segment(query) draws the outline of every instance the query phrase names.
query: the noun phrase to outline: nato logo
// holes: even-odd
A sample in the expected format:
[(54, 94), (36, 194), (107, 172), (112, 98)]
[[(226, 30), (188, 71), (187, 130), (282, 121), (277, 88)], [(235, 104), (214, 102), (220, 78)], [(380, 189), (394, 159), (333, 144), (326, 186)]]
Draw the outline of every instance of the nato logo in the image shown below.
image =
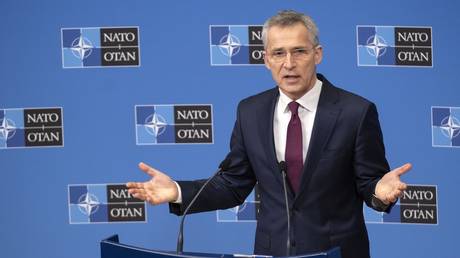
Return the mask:
[(427, 67), (433, 67), (432, 60), (432, 31), (431, 27), (410, 27), (388, 26), (366, 26), (358, 25), (356, 29), (357, 31), (357, 44), (358, 66), (384, 66)]
[(432, 107), (432, 147), (449, 147), (460, 148), (460, 107)]
[(136, 130), (136, 145), (176, 144), (197, 144), (202, 143), (206, 144), (213, 143), (212, 105), (141, 105), (135, 106)]
[(257, 184), (254, 190), (248, 197), (243, 204), (240, 205), (233, 208), (222, 210), (217, 210), (217, 222), (256, 222), (259, 214), (260, 208), (260, 196), (258, 193), (258, 189)]
[(386, 223), (409, 224), (421, 224), (438, 225), (437, 186), (427, 185), (408, 185), (407, 189), (404, 191), (403, 195), (393, 207), (389, 213), (377, 212), (367, 207), (366, 207), (364, 212), (366, 223)]
[(264, 64), (264, 49), (262, 39), (262, 26), (258, 25), (251, 26), (247, 25), (210, 25), (210, 49), (211, 65), (215, 66), (236, 65), (259, 65)]
[(58, 107), (59, 108), (24, 108), (0, 109), (0, 149), (22, 148), (37, 147), (48, 147), (63, 146), (63, 131), (62, 108)]
[(139, 39), (139, 31), (138, 27), (94, 27), (90, 28), (61, 28), (62, 46), (62, 62), (63, 68), (84, 68), (136, 66), (140, 66)]
[(124, 184), (86, 184), (82, 185), (68, 185), (69, 211), (69, 224), (81, 224), (127, 222), (146, 222), (146, 204), (142, 200), (135, 198), (129, 194), (128, 190)]

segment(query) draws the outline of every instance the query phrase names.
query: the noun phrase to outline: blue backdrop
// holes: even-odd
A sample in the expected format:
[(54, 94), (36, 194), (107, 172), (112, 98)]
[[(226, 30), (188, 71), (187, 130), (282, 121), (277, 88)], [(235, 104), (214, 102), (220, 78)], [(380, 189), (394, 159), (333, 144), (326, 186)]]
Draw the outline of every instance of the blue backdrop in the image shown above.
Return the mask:
[[(280, 9), (293, 9), (311, 14), (320, 29), (320, 41), (324, 48), (324, 59), (317, 69), (336, 85), (365, 97), (376, 103), (379, 111), (389, 163), (393, 168), (411, 161), (415, 168), (403, 178), (409, 185), (436, 186), (436, 223), (388, 223), (371, 218), (381, 216), (367, 212), (372, 257), (456, 257), (459, 206), (455, 193), (460, 180), (458, 172), (459, 149), (455, 148), (460, 119), (459, 59), (456, 43), (460, 41), (458, 12), (460, 5), (457, 1), (440, 1), (420, 0), (372, 2), (368, 1), (209, 1), (23, 1), (3, 0), (0, 4), (0, 104), (2, 125), (0, 132), (0, 161), (2, 178), (0, 220), (0, 257), (99, 257), (99, 240), (118, 232), (122, 242), (148, 248), (174, 250), (179, 218), (168, 214), (167, 206), (147, 206), (146, 222), (72, 223), (69, 185), (116, 184), (134, 180), (141, 181), (149, 178), (137, 169), (138, 162), (144, 161), (178, 179), (193, 179), (210, 176), (227, 152), (237, 103), (243, 98), (274, 86), (269, 72), (263, 65), (212, 65), (211, 27), (215, 25), (242, 25), (243, 31), (249, 25), (260, 25)], [(165, 105), (212, 105), (212, 144), (136, 144), (136, 106)], [(371, 55), (375, 49), (359, 46), (357, 26), (388, 28), (402, 27), (431, 28), (432, 66), (376, 65), (360, 66), (359, 48)], [(65, 28), (91, 28), (94, 33), (106, 28), (138, 28), (138, 64), (116, 67), (106, 66), (67, 68), (69, 59), (79, 57), (85, 59), (89, 49), (98, 54), (94, 41), (89, 46), (72, 40), (66, 48), (63, 40)], [(216, 211), (191, 216), (187, 219), (184, 250), (191, 251), (226, 253), (252, 253), (255, 222), (219, 222)], [(50, 108), (61, 108), (62, 146), (30, 147), (8, 143), (9, 137), (20, 136), (18, 117), (32, 109)], [(381, 48), (391, 50), (388, 43)]]

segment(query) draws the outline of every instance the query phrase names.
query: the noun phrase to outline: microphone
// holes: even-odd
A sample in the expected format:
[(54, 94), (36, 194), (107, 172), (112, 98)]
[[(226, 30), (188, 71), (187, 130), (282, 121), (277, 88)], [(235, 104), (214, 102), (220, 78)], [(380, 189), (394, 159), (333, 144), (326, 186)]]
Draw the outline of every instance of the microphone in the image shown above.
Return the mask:
[(187, 214), (190, 209), (195, 202), (198, 197), (209, 182), (215, 177), (222, 172), (228, 169), (230, 165), (231, 161), (230, 158), (225, 158), (220, 164), (217, 171), (204, 183), (188, 205), (185, 210), (182, 216), (181, 220), (180, 225), (177, 242), (177, 246), (176, 253), (178, 254), (182, 254), (183, 252), (183, 241), (184, 243), (183, 233), (184, 221)]
[(286, 176), (287, 166), (285, 161), (280, 161), (278, 165), (279, 167), (279, 169), (282, 175), (284, 192), (285, 202), (287, 218), (287, 243), (286, 241), (287, 249), (287, 256), (290, 256), (291, 250), (290, 231), (290, 213), (288, 199), (287, 191)]

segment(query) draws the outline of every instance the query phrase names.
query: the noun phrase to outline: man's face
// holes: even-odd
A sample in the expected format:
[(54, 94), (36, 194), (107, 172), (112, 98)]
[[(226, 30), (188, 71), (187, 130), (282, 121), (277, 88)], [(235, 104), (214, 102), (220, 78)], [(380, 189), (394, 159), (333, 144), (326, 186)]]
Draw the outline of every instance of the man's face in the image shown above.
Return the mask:
[(322, 59), (322, 50), (321, 46), (314, 46), (310, 38), (306, 27), (302, 23), (298, 23), (291, 26), (282, 27), (278, 26), (271, 27), (267, 32), (267, 42), (265, 58), (265, 65), (271, 71), (273, 79), (278, 85), (282, 92), (292, 99), (295, 100), (301, 97), (312, 88), (316, 81), (316, 65), (320, 63)]

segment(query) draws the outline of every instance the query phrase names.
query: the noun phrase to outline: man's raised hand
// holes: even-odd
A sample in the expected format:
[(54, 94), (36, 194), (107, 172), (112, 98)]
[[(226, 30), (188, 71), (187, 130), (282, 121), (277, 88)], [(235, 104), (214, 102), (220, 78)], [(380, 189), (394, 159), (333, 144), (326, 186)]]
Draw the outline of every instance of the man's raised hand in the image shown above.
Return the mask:
[(139, 168), (146, 173), (151, 176), (150, 180), (143, 182), (128, 182), (126, 185), (130, 194), (134, 197), (148, 202), (154, 205), (176, 201), (178, 197), (178, 192), (176, 184), (170, 177), (160, 171), (153, 168), (144, 163), (139, 163)]
[(398, 197), (402, 196), (404, 190), (406, 190), (407, 186), (405, 183), (400, 180), (400, 177), (412, 168), (412, 166), (410, 163), (406, 163), (406, 164), (391, 171), (384, 175), (378, 182), (375, 189), (375, 196), (386, 204), (392, 203), (396, 201)]

